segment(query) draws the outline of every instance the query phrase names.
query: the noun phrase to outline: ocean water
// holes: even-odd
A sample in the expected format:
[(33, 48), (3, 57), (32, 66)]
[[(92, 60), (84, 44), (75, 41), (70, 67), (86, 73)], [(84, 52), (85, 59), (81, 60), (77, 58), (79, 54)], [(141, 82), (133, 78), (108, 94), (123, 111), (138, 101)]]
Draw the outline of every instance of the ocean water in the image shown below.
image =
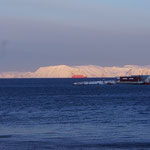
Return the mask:
[(76, 81), (93, 80), (100, 80), (98, 79), (0, 79), (0, 150), (56, 150), (97, 150), (101, 149), (108, 150), (150, 150), (150, 85), (97, 85), (73, 86), (72, 83)]

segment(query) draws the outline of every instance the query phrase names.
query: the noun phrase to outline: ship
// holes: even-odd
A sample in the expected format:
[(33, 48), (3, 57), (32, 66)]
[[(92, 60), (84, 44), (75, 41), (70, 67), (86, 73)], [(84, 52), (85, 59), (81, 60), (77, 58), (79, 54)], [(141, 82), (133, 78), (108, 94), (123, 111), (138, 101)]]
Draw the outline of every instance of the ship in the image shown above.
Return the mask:
[(87, 76), (83, 75), (73, 75), (72, 78), (87, 78)]
[(90, 81), (76, 82), (72, 84), (74, 85), (108, 85), (123, 84), (128, 84), (135, 85), (133, 84), (138, 85), (150, 85), (150, 74), (149, 76), (147, 75), (141, 75), (137, 76), (126, 76), (118, 77), (116, 81), (116, 79), (112, 80), (106, 80), (94, 81)]
[(112, 85), (116, 84), (115, 80), (106, 80), (108, 81), (103, 80), (101, 81), (90, 81), (76, 82), (72, 84), (76, 86), (81, 85)]
[(117, 78), (117, 81), (115, 81), (119, 84), (133, 84), (146, 85), (150, 85), (150, 76), (146, 75), (137, 75), (139, 76), (136, 75), (134, 76), (124, 76)]

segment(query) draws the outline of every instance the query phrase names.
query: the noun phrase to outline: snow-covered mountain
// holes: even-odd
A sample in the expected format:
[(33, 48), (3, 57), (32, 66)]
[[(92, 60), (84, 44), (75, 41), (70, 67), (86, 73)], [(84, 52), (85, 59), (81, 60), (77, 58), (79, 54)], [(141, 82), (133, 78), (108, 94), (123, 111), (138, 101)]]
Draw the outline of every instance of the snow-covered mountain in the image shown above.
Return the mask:
[(105, 67), (92, 65), (82, 66), (73, 66), (61, 65), (57, 65), (59, 66), (55, 66), (41, 67), (37, 70), (34, 72), (9, 72), (0, 74), (0, 78), (70, 78), (74, 75), (83, 75), (89, 77), (115, 77), (122, 76), (139, 75), (150, 75), (150, 67), (148, 66), (142, 66), (130, 65), (126, 65), (122, 67), (117, 66), (111, 67)]

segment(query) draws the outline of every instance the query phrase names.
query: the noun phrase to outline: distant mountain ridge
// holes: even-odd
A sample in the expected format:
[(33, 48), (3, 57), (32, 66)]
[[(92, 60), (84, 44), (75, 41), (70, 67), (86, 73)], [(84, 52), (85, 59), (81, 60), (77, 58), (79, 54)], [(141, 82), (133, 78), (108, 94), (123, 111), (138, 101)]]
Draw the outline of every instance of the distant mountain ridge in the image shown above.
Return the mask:
[(89, 77), (115, 77), (122, 76), (139, 75), (150, 75), (150, 65), (148, 66), (127, 65), (126, 65), (122, 67), (117, 66), (109, 67), (105, 67), (93, 65), (81, 66), (73, 66), (61, 65), (57, 65), (59, 66), (55, 66), (41, 67), (34, 72), (10, 72), (2, 73), (0, 74), (0, 78), (70, 78), (74, 75), (83, 75)]

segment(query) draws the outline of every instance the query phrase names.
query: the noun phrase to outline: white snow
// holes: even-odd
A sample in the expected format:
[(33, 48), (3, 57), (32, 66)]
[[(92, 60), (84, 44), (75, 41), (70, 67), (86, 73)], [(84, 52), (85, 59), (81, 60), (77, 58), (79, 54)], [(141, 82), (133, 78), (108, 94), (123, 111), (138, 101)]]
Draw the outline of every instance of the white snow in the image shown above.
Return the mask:
[(37, 70), (34, 72), (12, 72), (2, 73), (0, 74), (0, 78), (70, 78), (74, 75), (83, 75), (89, 77), (115, 77), (122, 76), (139, 75), (150, 75), (150, 67), (148, 66), (142, 66), (130, 65), (126, 65), (122, 67), (117, 66), (111, 67), (105, 67), (92, 65), (82, 66), (73, 66), (61, 65), (57, 65), (59, 66), (55, 66), (41, 67)]

